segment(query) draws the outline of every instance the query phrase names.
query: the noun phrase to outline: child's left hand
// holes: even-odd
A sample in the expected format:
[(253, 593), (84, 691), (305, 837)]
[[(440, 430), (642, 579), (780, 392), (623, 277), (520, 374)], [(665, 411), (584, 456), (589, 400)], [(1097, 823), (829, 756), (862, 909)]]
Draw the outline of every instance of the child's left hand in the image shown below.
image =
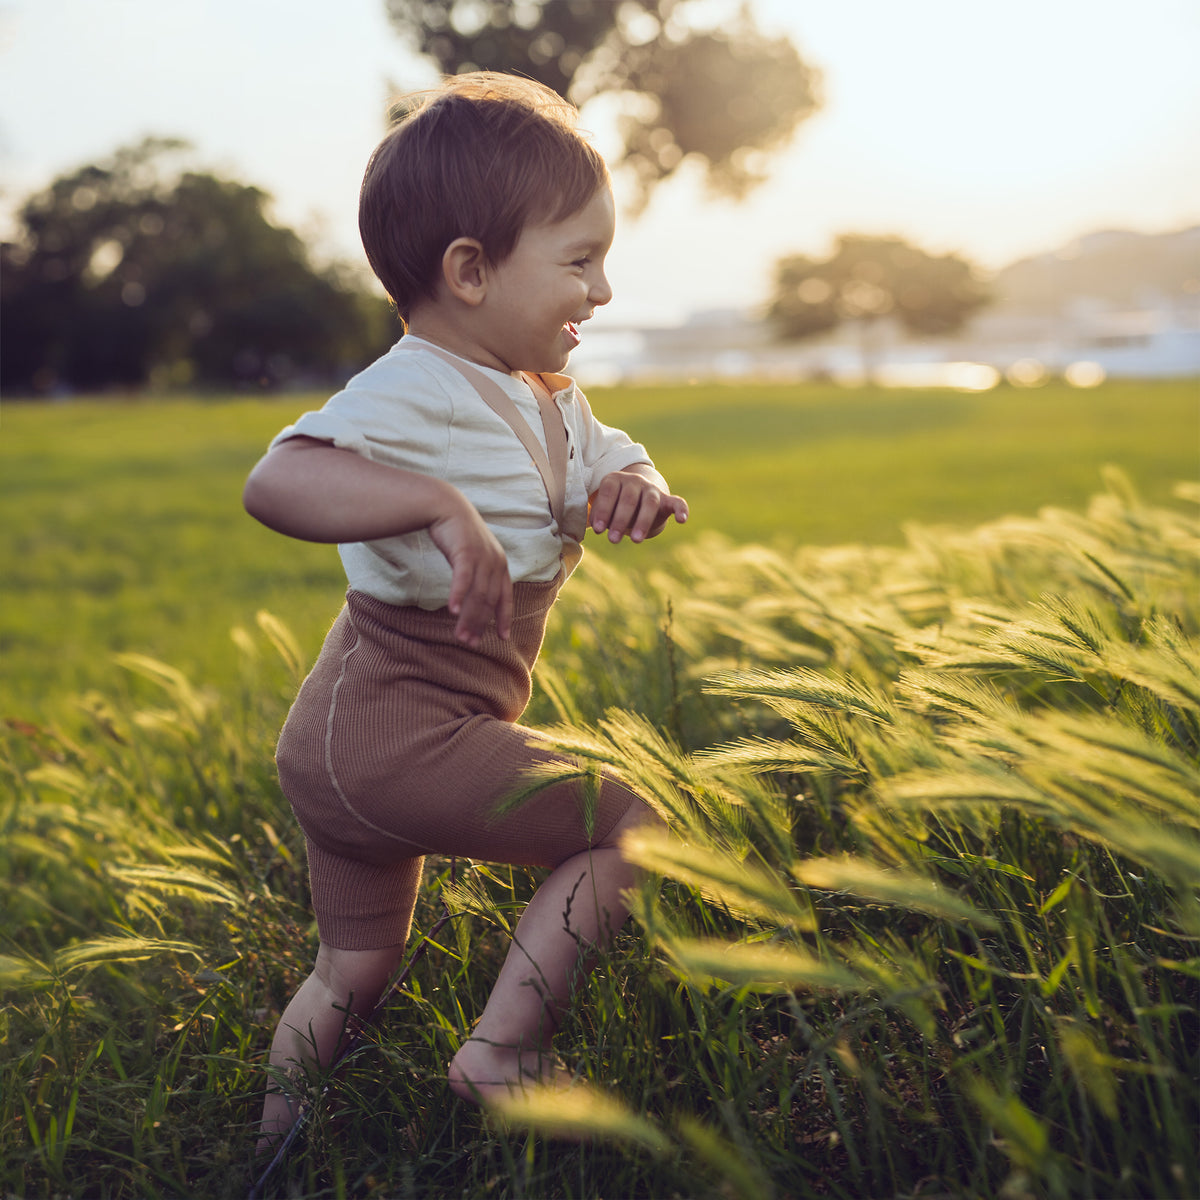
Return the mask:
[(598, 534), (608, 532), (609, 541), (616, 544), (626, 535), (635, 543), (658, 536), (672, 514), (680, 525), (688, 519), (688, 507), (684, 498), (670, 493), (665, 480), (652, 468), (645, 464), (635, 464), (630, 467), (606, 475), (590, 498), (589, 509), (589, 525)]

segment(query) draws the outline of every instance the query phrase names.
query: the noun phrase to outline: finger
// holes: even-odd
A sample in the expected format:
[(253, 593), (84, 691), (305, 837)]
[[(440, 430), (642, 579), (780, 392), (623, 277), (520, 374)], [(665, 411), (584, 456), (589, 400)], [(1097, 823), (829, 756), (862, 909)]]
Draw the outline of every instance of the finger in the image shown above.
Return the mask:
[(473, 649), (478, 647), (482, 640), (482, 636), (486, 628), (486, 621), (480, 619), (480, 614), (474, 607), (467, 605), (456, 626), (455, 634), (459, 641)]
[(514, 605), (512, 582), (506, 571), (503, 579), (495, 616), (497, 632), (502, 641), (510, 638)]
[(620, 490), (619, 485), (606, 478), (589, 499), (590, 509), (589, 517), (592, 529), (597, 533), (603, 533), (610, 523), (614, 506)]
[(642, 495), (630, 531), (630, 539), (636, 543), (643, 541), (665, 517), (662, 510), (663, 495), (656, 489), (650, 487)]
[(485, 566), (475, 565), (471, 570), (471, 580), (461, 595), (456, 592), (451, 600), (451, 612), (459, 617), (455, 631), (456, 637), (473, 648), (478, 646), (489, 625), (495, 620), (497, 632), (502, 639), (510, 637), (513, 613), (513, 589), (506, 562), (502, 560), (498, 565)]
[(484, 573), (475, 560), (467, 555), (452, 564), (452, 575), (451, 590), (447, 606), (452, 615), (458, 616), (454, 634), (459, 640), (473, 647), (477, 646), (491, 612), (485, 600), (481, 604), (481, 592), (487, 587)]
[(675, 519), (678, 524), (683, 524), (688, 520), (689, 510), (687, 503), (683, 498), (679, 496), (672, 495), (667, 498), (670, 504)]
[(642, 489), (628, 486), (621, 488), (608, 523), (608, 539), (615, 544), (628, 532), (633, 522), (642, 498)]
[(474, 590), (463, 601), (461, 614), (456, 626), (456, 635), (460, 640), (473, 648), (479, 645), (495, 610), (495, 604), (483, 593)]
[(464, 601), (470, 592), (475, 573), (475, 567), (471, 558), (461, 557), (457, 561), (451, 560), (452, 577), (449, 597), (447, 602), (447, 606), (451, 614), (458, 616), (462, 613)]
[(624, 490), (610, 526), (610, 540), (619, 541), (619, 536), (613, 539), (611, 530), (615, 529), (622, 533), (627, 533), (634, 542), (643, 541), (658, 519), (663, 493), (651, 484), (640, 487), (632, 487)]

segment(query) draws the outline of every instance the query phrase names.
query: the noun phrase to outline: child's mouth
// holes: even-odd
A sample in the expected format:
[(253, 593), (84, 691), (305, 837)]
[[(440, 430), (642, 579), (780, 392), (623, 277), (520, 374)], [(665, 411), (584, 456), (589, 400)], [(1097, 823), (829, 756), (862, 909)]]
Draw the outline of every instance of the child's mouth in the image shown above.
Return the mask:
[(581, 336), (577, 325), (572, 322), (567, 322), (564, 326), (564, 331), (573, 345), (578, 345), (581, 341)]

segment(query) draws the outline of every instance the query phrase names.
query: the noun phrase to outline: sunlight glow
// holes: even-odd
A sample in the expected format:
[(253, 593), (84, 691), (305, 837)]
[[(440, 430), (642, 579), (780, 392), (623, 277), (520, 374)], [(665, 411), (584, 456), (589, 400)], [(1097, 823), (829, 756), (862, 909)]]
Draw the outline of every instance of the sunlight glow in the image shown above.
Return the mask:
[(1049, 373), (1043, 363), (1033, 358), (1022, 358), (1011, 364), (1005, 373), (1006, 380), (1014, 386), (1028, 388), (1039, 387), (1049, 381)]
[(1064, 370), (1064, 378), (1069, 385), (1078, 388), (1092, 388), (1100, 386), (1108, 376), (1101, 364), (1089, 361), (1080, 361), (1071, 364)]
[(121, 242), (114, 238), (100, 242), (93, 251), (88, 264), (87, 273), (90, 280), (98, 282), (108, 277), (120, 264), (124, 257), (124, 248)]
[(875, 373), (876, 380), (885, 387), (944, 388), (967, 392), (981, 392), (990, 390), (998, 385), (1001, 379), (1000, 372), (990, 365), (971, 362), (896, 363), (879, 367)]

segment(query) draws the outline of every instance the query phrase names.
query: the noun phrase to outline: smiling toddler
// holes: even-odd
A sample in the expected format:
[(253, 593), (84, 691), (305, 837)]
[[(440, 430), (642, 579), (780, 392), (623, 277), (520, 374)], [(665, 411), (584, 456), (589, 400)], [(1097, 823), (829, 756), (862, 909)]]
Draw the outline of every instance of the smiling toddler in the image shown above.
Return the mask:
[[(607, 775), (586, 818), (578, 785), (558, 783), (502, 817), (496, 805), (555, 754), (517, 721), (525, 707), (549, 609), (581, 554), (585, 530), (640, 542), (688, 515), (639, 443), (598, 421), (565, 369), (585, 322), (613, 295), (603, 268), (614, 234), (614, 206), (606, 164), (575, 128), (575, 109), (550, 91), (518, 77), (479, 73), (455, 77), (415, 102), (370, 159), (361, 192), (360, 225), (367, 257), (405, 323), (406, 336), (331, 399), (281, 432), (247, 480), (244, 504), (255, 518), (290, 537), (338, 544), (349, 583), (346, 602), (288, 716), (276, 750), (281, 783), (303, 829), (320, 941), (314, 968), (281, 1017), (270, 1055), (278, 1078), (299, 1064), (334, 1061), (348, 1014), (369, 1014), (402, 958), (426, 853), (549, 868), (525, 912), (483, 1014), (447, 1068), (451, 1088), (464, 1099), (480, 1101), (555, 1072), (547, 1051), (582, 955), (607, 941), (628, 915), (624, 896), (637, 877), (619, 849), (623, 832), (657, 818), (619, 779)], [(283, 1087), (267, 1094), (262, 1127), (264, 1143), (286, 1131), (295, 1118), (294, 1098)]]

